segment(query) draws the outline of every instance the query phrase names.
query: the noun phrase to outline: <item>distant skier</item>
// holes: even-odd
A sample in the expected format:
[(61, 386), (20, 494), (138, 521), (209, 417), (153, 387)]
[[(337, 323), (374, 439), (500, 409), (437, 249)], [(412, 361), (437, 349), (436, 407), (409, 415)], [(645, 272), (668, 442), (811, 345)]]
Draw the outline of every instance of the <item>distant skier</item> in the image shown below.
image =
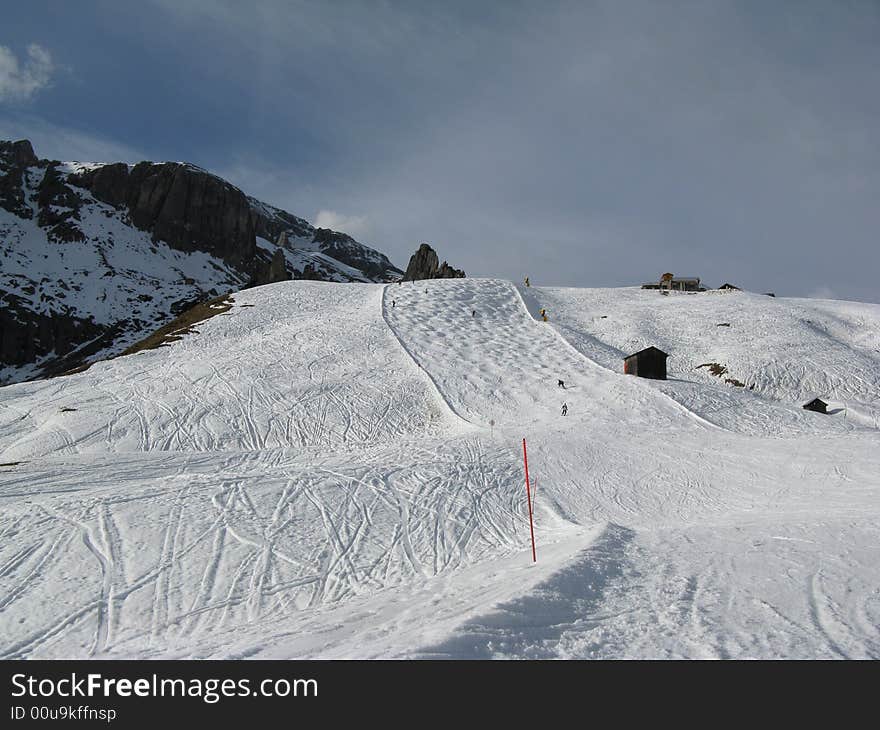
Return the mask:
[(526, 276), (524, 280), (525, 285), (526, 287), (530, 287), (530, 280), (528, 276)]
[(568, 407), (566, 403), (563, 403), (562, 408), (562, 416), (566, 416), (568, 411)]
[(392, 308), (395, 308), (396, 304), (396, 301), (394, 300), (392, 300)]
[(472, 318), (475, 318), (476, 312), (475, 310), (472, 310)]
[(566, 388), (564, 381), (562, 379), (558, 379), (558, 387), (560, 387), (564, 389)]

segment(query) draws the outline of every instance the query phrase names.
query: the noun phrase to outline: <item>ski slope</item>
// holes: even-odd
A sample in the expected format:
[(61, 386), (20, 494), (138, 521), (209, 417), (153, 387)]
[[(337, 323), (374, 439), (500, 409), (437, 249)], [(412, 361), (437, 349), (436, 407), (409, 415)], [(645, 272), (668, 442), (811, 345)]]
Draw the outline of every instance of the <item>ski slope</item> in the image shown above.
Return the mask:
[(6, 402), (0, 428), (5, 460), (21, 460), (57, 453), (258, 450), (289, 447), (339, 448), (383, 444), (395, 438), (439, 432), (446, 414), (422, 374), (414, 371), (381, 318), (382, 287), (359, 285), (329, 287), (320, 283), (300, 282), (281, 297), (269, 286), (235, 295), (235, 309), (198, 325), (201, 335), (184, 339), (170, 347), (98, 363), (77, 378), (50, 379), (5, 392), (22, 394)]
[[(169, 346), (96, 364), (80, 374), (0, 388), (0, 655), (7, 657), (351, 658), (880, 657), (880, 436), (874, 420), (880, 390), (876, 378), (880, 306), (772, 298), (744, 293), (664, 296), (642, 290), (523, 289), (501, 280), (460, 279), (385, 285), (286, 282), (235, 293), (233, 306)], [(671, 352), (669, 381), (646, 381), (621, 374), (620, 355), (650, 344)], [(521, 438), (528, 438), (539, 562), (532, 564), (521, 460)], [(711, 358), (747, 385), (738, 388), (695, 367)], [(799, 405), (817, 394), (832, 402), (831, 416), (805, 412)], [(550, 322), (535, 319), (546, 306)]]

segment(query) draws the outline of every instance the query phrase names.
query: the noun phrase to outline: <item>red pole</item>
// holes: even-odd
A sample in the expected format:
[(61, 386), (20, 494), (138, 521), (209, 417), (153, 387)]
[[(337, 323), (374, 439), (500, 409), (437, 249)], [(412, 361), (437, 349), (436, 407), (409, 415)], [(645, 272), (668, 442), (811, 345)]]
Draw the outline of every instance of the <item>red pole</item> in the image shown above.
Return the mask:
[(536, 562), (536, 554), (534, 532), (533, 521), (532, 504), (529, 484), (528, 463), (527, 459), (526, 442), (525, 438), (523, 438), (523, 450), (525, 470), (527, 497), (529, 512), (531, 540), (532, 546), (533, 562)]

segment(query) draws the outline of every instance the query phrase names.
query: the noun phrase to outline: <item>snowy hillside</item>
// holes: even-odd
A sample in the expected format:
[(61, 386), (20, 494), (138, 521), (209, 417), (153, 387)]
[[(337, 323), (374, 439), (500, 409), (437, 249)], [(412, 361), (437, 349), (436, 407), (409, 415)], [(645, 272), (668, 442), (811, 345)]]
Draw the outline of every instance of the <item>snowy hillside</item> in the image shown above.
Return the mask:
[[(880, 432), (877, 428), (880, 306), (714, 293), (663, 296), (643, 290), (522, 289), (500, 280), (457, 279), (386, 285), (288, 281), (237, 292), (231, 310), (221, 311), (174, 344), (103, 362), (75, 375), (0, 388), (0, 653), (4, 657), (880, 657)], [(620, 357), (652, 343), (670, 353), (670, 380), (649, 381), (622, 374)], [(538, 562), (532, 565), (522, 463), (522, 437), (527, 437), (533, 485)], [(802, 410), (801, 402), (818, 395), (832, 403), (827, 416)], [(726, 366), (724, 378), (707, 374), (704, 361)], [(550, 322), (535, 318), (543, 306)]]
[[(715, 402), (701, 405), (705, 415), (713, 414), (731, 428), (741, 428), (742, 410), (764, 409), (766, 400), (780, 406), (797, 406), (819, 396), (834, 408), (845, 408), (847, 419), (876, 426), (880, 423), (880, 325), (877, 305), (833, 300), (778, 299), (744, 291), (710, 290), (699, 295), (674, 292), (666, 296), (638, 289), (542, 289), (539, 296), (557, 329), (583, 354), (606, 367), (619, 371), (622, 358), (652, 344), (669, 353), (669, 376), (676, 381), (665, 389), (676, 398), (693, 400), (705, 397)], [(715, 377), (705, 365), (717, 362), (726, 371)], [(727, 382), (723, 395), (711, 386)], [(736, 415), (721, 413), (730, 404)]]
[[(293, 277), (340, 282), (385, 282), (402, 275), (384, 255), (342, 233), (315, 228), (306, 221), (248, 196), (225, 180), (187, 163), (66, 163), (38, 159), (28, 141), (0, 142), (0, 385), (54, 375), (116, 354), (197, 302), (250, 286)], [(276, 252), (281, 252), (279, 267), (270, 265)]]

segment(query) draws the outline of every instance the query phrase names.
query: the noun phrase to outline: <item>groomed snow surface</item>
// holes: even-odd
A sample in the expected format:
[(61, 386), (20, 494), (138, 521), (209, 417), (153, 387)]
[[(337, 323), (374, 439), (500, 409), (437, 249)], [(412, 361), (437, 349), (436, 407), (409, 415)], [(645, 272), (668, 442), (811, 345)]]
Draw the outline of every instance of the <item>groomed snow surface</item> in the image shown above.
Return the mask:
[[(880, 305), (785, 299), (740, 292), (662, 295), (636, 289), (523, 289), (505, 281), (465, 279), (384, 285), (287, 282), (239, 292), (232, 309), (197, 325), (197, 332), (170, 346), (96, 364), (81, 374), (0, 388), (0, 656), (19, 657), (403, 658), (879, 658), (880, 636)], [(669, 381), (649, 381), (622, 374), (621, 357), (650, 344), (669, 352)], [(533, 482), (538, 562), (532, 565), (521, 447), (526, 436)], [(830, 403), (828, 416), (806, 411), (799, 406), (817, 395)], [(727, 368), (720, 378), (697, 366), (707, 362)]]

